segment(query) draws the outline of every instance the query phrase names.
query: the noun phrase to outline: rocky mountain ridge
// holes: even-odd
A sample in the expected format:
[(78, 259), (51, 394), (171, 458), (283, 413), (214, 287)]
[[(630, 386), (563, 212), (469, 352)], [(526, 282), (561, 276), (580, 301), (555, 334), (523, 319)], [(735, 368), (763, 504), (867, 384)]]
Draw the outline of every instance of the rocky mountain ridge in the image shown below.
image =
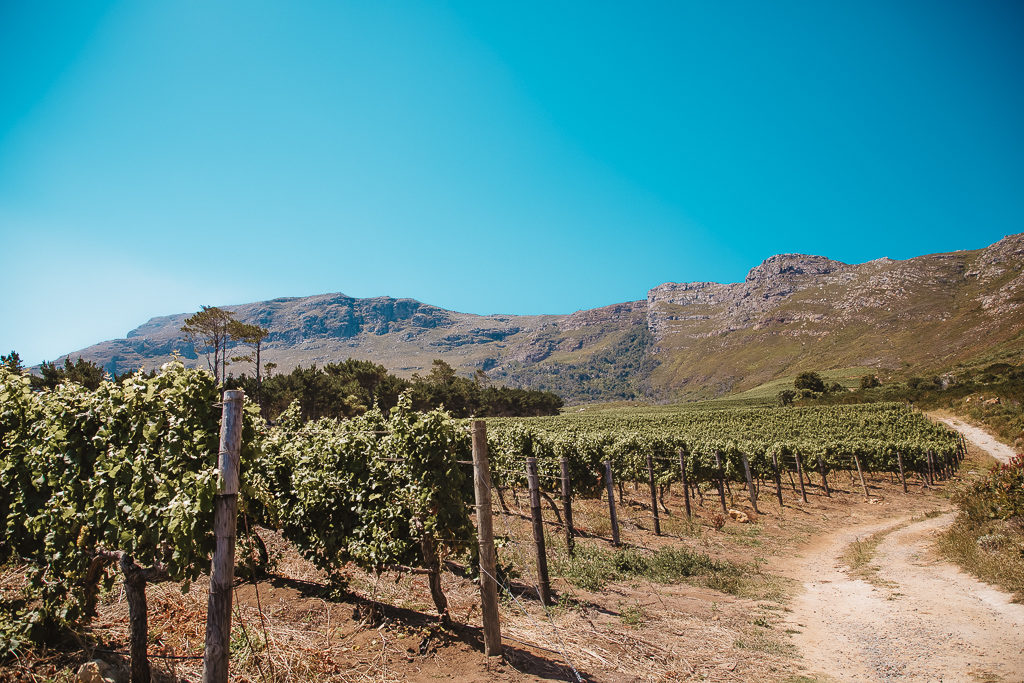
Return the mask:
[[(407, 298), (380, 297), (359, 299), (336, 293), (227, 306), (242, 321), (258, 323), (270, 330), (263, 357), (283, 370), (355, 357), (376, 361), (401, 374), (427, 371), (433, 358), (443, 358), (464, 373), (483, 368), (496, 381), (558, 391), (576, 400), (635, 398), (667, 399), (714, 396), (803, 370), (862, 366), (887, 371), (939, 369), (986, 354), (1013, 354), (1021, 349), (1024, 312), (1024, 234), (1009, 236), (985, 249), (923, 256), (900, 261), (884, 258), (861, 264), (847, 264), (820, 256), (785, 254), (773, 256), (750, 270), (743, 282), (727, 284), (708, 282), (665, 283), (650, 290), (645, 299), (562, 315), (478, 315), (451, 311)], [(108, 341), (68, 355), (95, 361), (114, 372), (158, 365), (179, 352), (191, 365), (205, 363), (180, 335), (185, 313), (154, 318), (117, 340)]]

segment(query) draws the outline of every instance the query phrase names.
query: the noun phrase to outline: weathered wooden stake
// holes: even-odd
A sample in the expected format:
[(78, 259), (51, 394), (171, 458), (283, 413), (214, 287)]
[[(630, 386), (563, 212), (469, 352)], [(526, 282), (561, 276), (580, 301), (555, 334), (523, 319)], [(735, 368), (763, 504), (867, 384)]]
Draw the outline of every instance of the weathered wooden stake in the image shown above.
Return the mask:
[(760, 512), (757, 506), (757, 495), (753, 481), (748, 457), (745, 453), (741, 453), (741, 458), (743, 463), (747, 485), (749, 498), (753, 509), (755, 513), (760, 514)]
[(776, 492), (780, 508), (784, 507), (781, 489), (782, 489), (782, 483), (778, 455), (773, 453), (772, 457), (773, 465), (773, 469), (776, 486)]
[(827, 481), (825, 469), (824, 462), (820, 454), (817, 454), (817, 460), (818, 464), (823, 486), (826, 496), (830, 497), (831, 495), (830, 489)]
[(656, 485), (654, 476), (653, 459), (652, 454), (648, 453), (647, 458), (648, 479), (651, 497), (651, 504), (655, 534), (661, 536), (660, 518), (657, 503)]
[(550, 586), (547, 563), (544, 533), (537, 468), (537, 461), (535, 457), (528, 457), (526, 461), (533, 535), (536, 552), (536, 559), (538, 578), (538, 587), (539, 597), (543, 605), (551, 605)]
[(865, 480), (859, 461), (859, 459), (856, 454), (853, 455), (856, 466), (865, 497), (866, 501), (870, 499), (868, 489), (866, 485)]
[(794, 457), (796, 462), (798, 479), (800, 483), (800, 490), (803, 503), (808, 503), (807, 499), (804, 481), (803, 470), (801, 460), (799, 454), (795, 454)]
[(237, 390), (224, 391), (218, 460), (219, 477), (219, 490), (214, 499), (214, 533), (216, 542), (211, 569), (202, 682), (207, 683), (226, 683), (228, 679), (228, 664), (230, 640), (232, 593), (234, 574), (235, 542), (237, 515), (237, 496), (239, 488), (239, 463), (244, 392)]
[(716, 469), (718, 475), (717, 484), (722, 509), (723, 513), (728, 513), (728, 510), (725, 498), (724, 483), (724, 473), (721, 462), (720, 456), (717, 450), (714, 453)]
[(897, 452), (897, 458), (899, 470), (900, 478), (904, 492), (907, 493), (908, 491), (904, 468), (903, 461), (901, 453)]
[(502, 651), (496, 582), (497, 570), (496, 552), (494, 547), (491, 492), (486, 433), (486, 423), (482, 420), (475, 420), (472, 424), (472, 450), (474, 466), (474, 483), (477, 518), (480, 568), (480, 584), (484, 639), (485, 656), (502, 656)]
[(572, 492), (568, 458), (563, 457), (560, 462), (561, 474), (561, 486), (564, 514), (565, 512), (565, 531), (568, 554), (571, 558), (574, 553), (574, 531), (572, 515)]
[(690, 497), (688, 478), (686, 467), (686, 459), (684, 449), (680, 448), (678, 451), (679, 463), (680, 461), (682, 487), (683, 487), (686, 514), (688, 518), (692, 517)]
[(608, 493), (608, 498), (612, 532), (612, 541), (614, 546), (620, 546), (620, 538), (615, 505), (614, 490), (614, 484), (611, 464), (610, 460), (604, 461), (606, 476), (606, 481)]

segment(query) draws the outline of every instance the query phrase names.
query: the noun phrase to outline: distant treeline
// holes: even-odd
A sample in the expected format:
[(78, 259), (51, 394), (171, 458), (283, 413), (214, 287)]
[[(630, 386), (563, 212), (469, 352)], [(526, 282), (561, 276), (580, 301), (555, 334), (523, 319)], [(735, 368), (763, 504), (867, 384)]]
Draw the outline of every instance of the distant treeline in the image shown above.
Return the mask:
[[(454, 417), (527, 416), (555, 415), (563, 405), (562, 399), (552, 392), (521, 389), (491, 385), (481, 371), (473, 378), (459, 377), (449, 364), (440, 359), (433, 361), (432, 370), (425, 376), (414, 375), (410, 381), (389, 373), (385, 367), (368, 361), (350, 359), (343, 362), (305, 368), (299, 367), (288, 373), (263, 377), (259, 393), (264, 413), (269, 416), (279, 415), (294, 401), (299, 401), (305, 419), (325, 417), (349, 417), (360, 414), (375, 405), (385, 410), (395, 406), (400, 395), (407, 391), (411, 393), (414, 409), (427, 410), (442, 406)], [(256, 379), (248, 376), (238, 377), (228, 376), (227, 388), (241, 388), (250, 396), (257, 396)]]
[[(250, 376), (227, 376), (226, 388), (244, 390), (251, 401), (259, 401), (265, 417), (275, 418), (297, 399), (306, 419), (325, 417), (349, 417), (360, 414), (374, 406), (387, 410), (395, 406), (401, 393), (410, 392), (415, 410), (429, 410), (442, 406), (454, 417), (492, 417), (557, 415), (564, 401), (553, 392), (522, 389), (492, 385), (484, 372), (478, 371), (473, 379), (458, 376), (453, 368), (443, 360), (434, 360), (431, 371), (425, 376), (414, 375), (410, 381), (393, 375), (383, 366), (367, 361), (350, 359), (343, 362), (305, 368), (301, 366), (286, 374), (265, 375), (259, 380)], [(37, 390), (53, 389), (63, 381), (71, 381), (95, 390), (104, 379), (122, 380), (131, 373), (111, 377), (102, 367), (79, 357), (75, 362), (65, 359), (63, 366), (45, 362), (39, 368), (40, 374), (31, 376), (32, 387)], [(13, 351), (7, 355), (0, 355), (0, 364), (15, 372), (26, 372), (18, 354)]]

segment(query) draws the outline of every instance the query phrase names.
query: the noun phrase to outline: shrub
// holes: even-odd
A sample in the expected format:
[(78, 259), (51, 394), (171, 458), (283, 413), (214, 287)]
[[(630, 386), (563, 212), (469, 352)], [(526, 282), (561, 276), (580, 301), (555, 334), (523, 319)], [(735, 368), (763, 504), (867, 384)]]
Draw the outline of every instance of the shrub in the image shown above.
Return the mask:
[(973, 521), (982, 522), (994, 519), (1007, 520), (1015, 519), (1024, 520), (1024, 456), (1018, 455), (1008, 463), (993, 468), (987, 476), (976, 481), (956, 494), (954, 500)]
[(805, 390), (813, 392), (823, 392), (825, 388), (823, 377), (815, 372), (803, 372), (798, 375), (794, 382), (794, 387), (799, 390)]

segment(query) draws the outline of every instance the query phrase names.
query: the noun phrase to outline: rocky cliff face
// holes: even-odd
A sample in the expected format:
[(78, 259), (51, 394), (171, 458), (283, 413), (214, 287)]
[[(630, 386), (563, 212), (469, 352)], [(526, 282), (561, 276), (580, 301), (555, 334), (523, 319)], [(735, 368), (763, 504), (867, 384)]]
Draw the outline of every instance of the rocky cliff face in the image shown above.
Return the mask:
[(927, 369), (948, 366), (1012, 342), (1021, 331), (1024, 300), (1024, 235), (1012, 235), (983, 250), (931, 255), (900, 261), (885, 258), (854, 266), (818, 256), (791, 254), (774, 256), (751, 270), (743, 283), (667, 283), (649, 291), (647, 322), (656, 342), (653, 352), (667, 359), (654, 378), (656, 384), (680, 387), (692, 386), (695, 379), (715, 382), (717, 387), (740, 388), (802, 370), (854, 366), (894, 370), (906, 365)]
[[(881, 369), (940, 369), (984, 353), (1012, 352), (1024, 345), (1024, 235), (1012, 235), (983, 250), (924, 256), (902, 261), (884, 259), (853, 265), (818, 256), (787, 254), (773, 256), (750, 270), (743, 282), (728, 284), (706, 282), (666, 283), (650, 290), (646, 299), (563, 315), (529, 316), (465, 314), (406, 299), (383, 297), (359, 299), (337, 293), (227, 306), (241, 320), (258, 323), (270, 330), (264, 357), (286, 372), (296, 365), (322, 364), (351, 357), (374, 360), (402, 374), (427, 371), (433, 358), (443, 358), (466, 373), (482, 367), (500, 381), (545, 388), (586, 399), (703, 396), (715, 395), (807, 369), (854, 366)], [(197, 366), (205, 363), (179, 334), (186, 314), (154, 318), (128, 334), (125, 339), (108, 341), (69, 355), (86, 357), (116, 372), (159, 365), (177, 352)]]

